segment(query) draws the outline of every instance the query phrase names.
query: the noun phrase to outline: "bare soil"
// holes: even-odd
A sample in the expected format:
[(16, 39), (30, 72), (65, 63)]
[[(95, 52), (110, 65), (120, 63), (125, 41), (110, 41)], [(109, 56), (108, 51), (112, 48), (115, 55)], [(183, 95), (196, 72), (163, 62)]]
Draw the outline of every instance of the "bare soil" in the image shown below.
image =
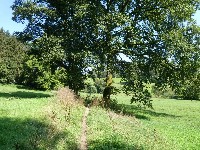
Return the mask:
[(89, 113), (89, 109), (87, 106), (82, 120), (82, 132), (80, 142), (80, 150), (87, 150), (87, 117)]

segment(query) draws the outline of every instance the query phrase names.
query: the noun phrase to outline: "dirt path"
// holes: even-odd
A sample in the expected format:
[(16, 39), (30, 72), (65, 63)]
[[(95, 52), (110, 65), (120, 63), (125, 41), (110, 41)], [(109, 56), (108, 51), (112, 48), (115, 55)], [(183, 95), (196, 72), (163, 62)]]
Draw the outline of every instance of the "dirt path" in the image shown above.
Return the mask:
[(87, 122), (86, 124), (87, 120), (86, 122), (87, 118), (87, 117), (89, 113), (89, 109), (87, 106), (83, 117), (82, 124), (82, 131), (80, 143), (80, 150), (87, 150), (87, 135), (86, 137), (87, 131)]

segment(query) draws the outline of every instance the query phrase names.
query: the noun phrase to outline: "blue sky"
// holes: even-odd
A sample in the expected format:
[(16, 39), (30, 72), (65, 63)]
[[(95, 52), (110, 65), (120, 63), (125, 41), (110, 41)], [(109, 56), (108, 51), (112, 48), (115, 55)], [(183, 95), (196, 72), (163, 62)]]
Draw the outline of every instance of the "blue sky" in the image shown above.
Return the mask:
[(12, 21), (12, 9), (9, 7), (13, 4), (14, 0), (0, 0), (0, 28), (3, 27), (5, 31), (6, 30), (7, 32), (7, 30), (11, 33), (13, 33), (15, 31), (22, 31), (24, 29), (25, 25), (20, 23), (15, 23), (17, 22)]
[[(0, 28), (3, 27), (7, 32), (7, 30), (11, 33), (13, 33), (15, 31), (22, 31), (24, 29), (25, 25), (20, 23), (15, 23), (17, 22), (12, 21), (12, 11), (10, 7), (13, 4), (14, 0), (0, 0)], [(200, 11), (198, 11), (194, 16), (194, 18), (197, 22), (198, 25), (200, 25)]]

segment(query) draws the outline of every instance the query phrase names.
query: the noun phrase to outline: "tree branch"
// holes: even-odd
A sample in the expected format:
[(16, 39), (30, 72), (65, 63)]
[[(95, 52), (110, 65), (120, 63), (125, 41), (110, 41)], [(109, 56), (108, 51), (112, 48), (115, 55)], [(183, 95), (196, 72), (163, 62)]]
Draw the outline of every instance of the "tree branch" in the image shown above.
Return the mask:
[(125, 3), (122, 3), (122, 8), (121, 6), (120, 12), (123, 12), (128, 4), (128, 3), (132, 1), (130, 0), (126, 0)]

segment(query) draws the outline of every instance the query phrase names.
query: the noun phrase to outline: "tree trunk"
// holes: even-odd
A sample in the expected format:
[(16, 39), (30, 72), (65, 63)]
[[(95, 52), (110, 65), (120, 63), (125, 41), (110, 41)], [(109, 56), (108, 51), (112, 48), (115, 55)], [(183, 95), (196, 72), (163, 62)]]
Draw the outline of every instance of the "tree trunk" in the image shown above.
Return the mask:
[(105, 107), (109, 107), (110, 103), (110, 97), (112, 90), (111, 83), (112, 85), (112, 75), (108, 70), (106, 80), (106, 86), (103, 92), (103, 97), (104, 105)]

